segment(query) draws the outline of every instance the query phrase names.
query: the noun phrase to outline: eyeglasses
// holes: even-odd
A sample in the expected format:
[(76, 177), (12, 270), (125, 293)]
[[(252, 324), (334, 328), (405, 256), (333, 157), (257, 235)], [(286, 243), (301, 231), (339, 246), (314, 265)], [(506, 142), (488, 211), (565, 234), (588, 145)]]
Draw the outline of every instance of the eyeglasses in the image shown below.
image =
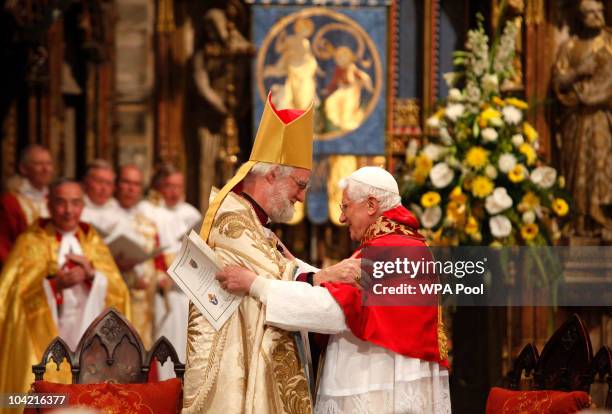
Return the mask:
[(288, 176), (295, 182), (300, 191), (306, 191), (309, 187), (309, 182), (305, 181), (302, 181), (297, 179), (291, 175)]
[(360, 202), (364, 200), (365, 199), (359, 199), (357, 200), (351, 200), (345, 203), (341, 203), (340, 202), (339, 207), (342, 213), (345, 213), (347, 209), (351, 204)]

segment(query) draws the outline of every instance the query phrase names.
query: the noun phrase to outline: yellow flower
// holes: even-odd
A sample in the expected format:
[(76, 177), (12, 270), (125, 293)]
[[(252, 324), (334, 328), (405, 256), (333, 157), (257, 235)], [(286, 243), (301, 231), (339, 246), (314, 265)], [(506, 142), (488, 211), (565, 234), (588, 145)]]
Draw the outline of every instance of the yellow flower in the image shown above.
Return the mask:
[(562, 217), (566, 215), (569, 211), (569, 206), (567, 202), (563, 199), (559, 198), (555, 198), (552, 204), (552, 208), (555, 213), (559, 216)]
[(416, 170), (416, 168), (413, 173), (413, 178), (415, 182), (419, 185), (423, 185), (425, 182), (428, 176), (428, 173), (420, 170)]
[(433, 207), (439, 204), (441, 200), (440, 196), (437, 192), (431, 191), (428, 192), (422, 195), (421, 199), (421, 203), (423, 207), (428, 208)]
[(429, 173), (433, 165), (433, 161), (424, 154), (420, 154), (416, 157), (415, 164), (415, 169), (419, 170), (425, 173)]
[(433, 116), (434, 116), (439, 119), (441, 119), (443, 118), (445, 113), (445, 109), (444, 108), (440, 108)]
[(482, 128), (486, 127), (492, 120), (499, 119), (501, 118), (501, 113), (498, 111), (490, 107), (489, 107), (482, 111), (479, 117), (479, 126)]
[(476, 197), (483, 198), (489, 195), (493, 191), (494, 187), (492, 181), (488, 178), (484, 176), (477, 176), (473, 181), (471, 187), (472, 194)]
[(518, 183), (524, 180), (525, 178), (525, 169), (523, 165), (521, 164), (517, 164), (508, 174), (509, 179), (514, 183)]
[(528, 166), (529, 165), (533, 165), (537, 159), (537, 155), (535, 150), (531, 145), (527, 143), (524, 143), (519, 146), (519, 152), (526, 156)]
[(474, 235), (478, 232), (479, 228), (478, 227), (478, 223), (474, 216), (470, 215), (467, 220), (466, 226), (465, 227), (465, 233), (471, 236)]
[(521, 201), (518, 206), (519, 211), (523, 212), (536, 209), (540, 204), (540, 200), (538, 196), (533, 192), (529, 191), (522, 197)]
[(537, 224), (533, 223), (529, 223), (531, 224), (526, 224), (522, 225), (521, 230), (521, 235), (524, 240), (529, 241), (534, 239), (537, 235), (539, 231)]
[(465, 222), (465, 211), (466, 209), (465, 204), (461, 204), (454, 201), (450, 201), (447, 206), (447, 211), (446, 218), (449, 224), (454, 225), (458, 227), (463, 227)]
[(523, 134), (528, 138), (529, 142), (533, 142), (538, 139), (538, 134), (536, 130), (527, 122), (523, 122)]
[(450, 198), (451, 200), (461, 204), (465, 203), (467, 200), (467, 196), (463, 193), (461, 188), (460, 186), (456, 186), (451, 192), (450, 194)]
[(416, 183), (420, 185), (424, 184), (433, 165), (433, 161), (424, 154), (419, 154), (415, 160), (415, 168), (412, 174), (414, 179)]
[(528, 109), (528, 105), (525, 101), (515, 98), (511, 97), (505, 99), (505, 102), (510, 105), (514, 106), (519, 109), (525, 110)]
[(473, 168), (478, 169), (482, 168), (487, 165), (488, 161), (488, 152), (483, 148), (479, 146), (475, 146), (468, 151), (466, 155), (466, 162), (469, 166)]
[(559, 187), (563, 189), (564, 188), (566, 183), (565, 178), (564, 176), (559, 176), (558, 181), (558, 183)]
[(493, 103), (499, 106), (503, 106), (505, 105), (505, 101), (500, 98), (501, 97), (495, 96), (492, 99)]

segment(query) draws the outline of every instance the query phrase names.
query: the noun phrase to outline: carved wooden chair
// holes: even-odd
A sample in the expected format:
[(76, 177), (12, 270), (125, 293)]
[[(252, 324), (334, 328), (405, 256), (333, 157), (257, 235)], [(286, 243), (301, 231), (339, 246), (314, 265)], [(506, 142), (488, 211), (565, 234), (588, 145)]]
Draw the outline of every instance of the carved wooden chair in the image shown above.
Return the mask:
[(609, 347), (603, 346), (594, 358), (588, 331), (581, 320), (575, 313), (552, 336), (545, 345), (540, 355), (533, 344), (527, 344), (516, 359), (513, 368), (505, 378), (504, 387), (511, 390), (520, 390), (524, 372), (526, 378), (532, 379), (528, 390), (582, 391), (589, 393), (591, 385), (597, 379), (608, 384), (608, 392), (605, 407), (612, 408), (612, 354)]
[(42, 380), (45, 373), (47, 361), (54, 361), (58, 368), (65, 358), (72, 369), (72, 384), (88, 384), (108, 382), (121, 384), (138, 383), (143, 383), (147, 381), (151, 366), (156, 360), (164, 364), (169, 358), (173, 363), (176, 376), (182, 380), (185, 369), (185, 364), (181, 363), (175, 350), (167, 338), (161, 337), (157, 340), (149, 351), (145, 350), (139, 335), (127, 320), (117, 311), (113, 308), (107, 308), (90, 325), (83, 335), (74, 353), (60, 337), (56, 337), (43, 353), (42, 362), (31, 367), (37, 381)]

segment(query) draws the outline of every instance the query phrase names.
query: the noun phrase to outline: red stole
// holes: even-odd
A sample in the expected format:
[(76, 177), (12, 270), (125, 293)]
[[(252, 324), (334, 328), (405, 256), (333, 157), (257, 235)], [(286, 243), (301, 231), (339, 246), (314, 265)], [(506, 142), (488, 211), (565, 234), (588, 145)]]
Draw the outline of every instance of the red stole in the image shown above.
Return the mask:
[(0, 195), (0, 265), (5, 262), (11, 249), (19, 234), (25, 231), (28, 226), (27, 219), (16, 196), (10, 192)]

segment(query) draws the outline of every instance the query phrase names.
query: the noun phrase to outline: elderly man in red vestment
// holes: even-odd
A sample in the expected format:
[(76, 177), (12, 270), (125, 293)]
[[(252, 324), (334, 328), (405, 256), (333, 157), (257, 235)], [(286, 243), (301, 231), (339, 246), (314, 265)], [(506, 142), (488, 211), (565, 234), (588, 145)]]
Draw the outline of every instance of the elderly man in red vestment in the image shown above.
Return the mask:
[[(320, 288), (309, 284), (267, 279), (239, 266), (228, 266), (216, 276), (224, 287), (234, 293), (247, 293), (266, 305), (265, 323), (288, 330), (305, 329), (311, 331), (331, 334), (319, 383), (315, 413), (367, 412), (374, 413), (450, 413), (450, 398), (448, 380), (447, 346), (436, 298), (429, 298), (419, 306), (364, 306), (361, 290), (352, 284), (323, 283)], [(428, 250), (423, 238), (417, 231), (419, 222), (401, 203), (397, 183), (391, 174), (379, 167), (363, 167), (342, 181), (343, 195), (340, 220), (348, 225), (351, 239), (362, 243), (352, 257), (361, 257), (365, 249), (374, 248), (402, 249)]]
[(44, 218), (48, 217), (47, 200), (48, 186), (52, 179), (54, 171), (53, 162), (50, 152), (45, 148), (39, 145), (32, 145), (24, 149), (19, 164), (19, 175), (12, 179), (8, 186), (8, 191), (0, 196), (0, 268), (6, 260), (10, 250), (18, 235), (25, 231), (27, 227), (40, 217)]

